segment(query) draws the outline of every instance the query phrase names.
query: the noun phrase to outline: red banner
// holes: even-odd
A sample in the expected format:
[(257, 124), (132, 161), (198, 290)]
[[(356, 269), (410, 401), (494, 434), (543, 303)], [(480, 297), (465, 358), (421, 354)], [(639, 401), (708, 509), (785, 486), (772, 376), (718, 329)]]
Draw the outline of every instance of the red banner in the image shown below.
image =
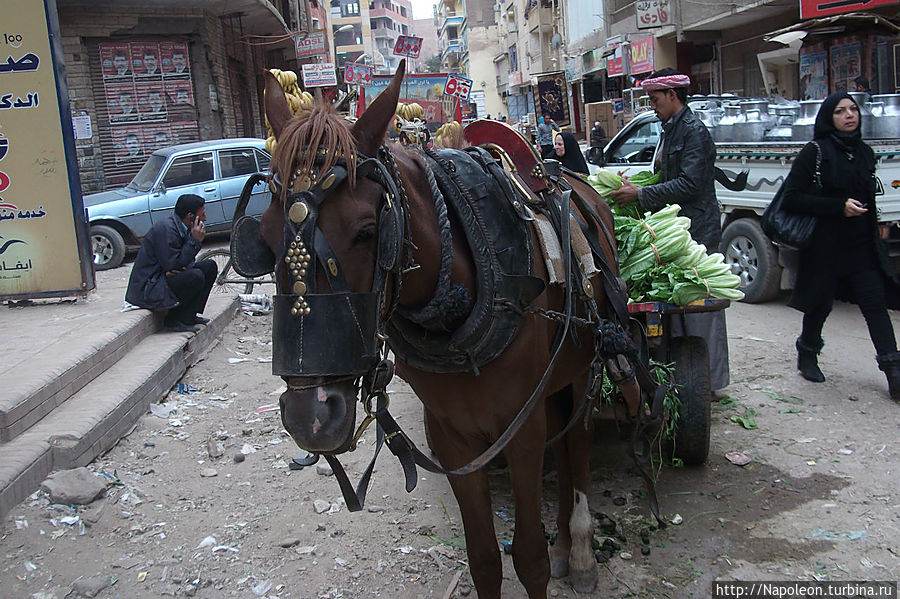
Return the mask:
[(806, 19), (860, 11), (865, 11), (877, 6), (897, 4), (900, 0), (800, 0), (800, 19)]

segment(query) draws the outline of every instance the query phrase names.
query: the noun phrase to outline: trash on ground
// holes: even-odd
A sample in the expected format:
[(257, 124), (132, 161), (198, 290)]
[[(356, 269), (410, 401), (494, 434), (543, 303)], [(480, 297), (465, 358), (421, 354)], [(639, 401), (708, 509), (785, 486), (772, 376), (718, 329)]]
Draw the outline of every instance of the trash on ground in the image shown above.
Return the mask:
[(753, 460), (742, 451), (733, 451), (725, 454), (726, 459), (727, 459), (732, 463), (738, 466), (743, 466), (751, 462)]

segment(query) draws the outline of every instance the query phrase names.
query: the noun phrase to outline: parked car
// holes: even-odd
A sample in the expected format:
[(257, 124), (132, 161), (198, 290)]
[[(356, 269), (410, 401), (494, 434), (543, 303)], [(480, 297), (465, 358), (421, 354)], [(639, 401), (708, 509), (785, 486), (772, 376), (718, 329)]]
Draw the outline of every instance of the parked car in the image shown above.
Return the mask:
[[(171, 214), (178, 197), (189, 192), (205, 198), (207, 232), (230, 231), (232, 216), (244, 185), (250, 175), (268, 170), (271, 156), (264, 148), (264, 139), (240, 138), (189, 143), (159, 149), (153, 152), (132, 181), (122, 188), (84, 196), (90, 224), (94, 266), (98, 270), (112, 269), (122, 264), (127, 251), (137, 248), (154, 223)], [(254, 186), (246, 214), (260, 216), (269, 203), (271, 195), (265, 182)]]

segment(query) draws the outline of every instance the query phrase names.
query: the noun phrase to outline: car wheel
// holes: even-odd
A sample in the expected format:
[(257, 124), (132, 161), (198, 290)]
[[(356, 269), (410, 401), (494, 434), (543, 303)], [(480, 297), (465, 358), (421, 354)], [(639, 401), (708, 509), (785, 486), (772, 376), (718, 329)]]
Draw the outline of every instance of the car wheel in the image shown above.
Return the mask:
[(746, 295), (743, 301), (749, 303), (760, 303), (774, 299), (780, 293), (781, 268), (778, 263), (777, 249), (763, 232), (757, 220), (742, 217), (728, 225), (723, 233), (720, 249), (732, 272), (741, 278), (740, 290)]
[(96, 270), (106, 270), (118, 267), (122, 264), (125, 254), (125, 243), (120, 233), (110, 226), (102, 225), (93, 225), (90, 230), (93, 259), (93, 263)]

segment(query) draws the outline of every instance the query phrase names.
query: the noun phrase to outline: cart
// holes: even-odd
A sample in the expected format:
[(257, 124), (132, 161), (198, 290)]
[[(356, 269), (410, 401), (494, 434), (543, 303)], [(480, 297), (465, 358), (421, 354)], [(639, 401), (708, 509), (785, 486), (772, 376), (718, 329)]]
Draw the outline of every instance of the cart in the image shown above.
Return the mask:
[(649, 358), (664, 363), (674, 364), (674, 380), (681, 403), (680, 419), (675, 434), (673, 454), (687, 465), (701, 465), (706, 461), (709, 449), (711, 417), (710, 412), (710, 400), (711, 396), (708, 349), (704, 338), (694, 336), (671, 337), (671, 320), (690, 313), (712, 312), (728, 308), (730, 300), (717, 298), (693, 301), (683, 306), (657, 301), (633, 303), (628, 305), (629, 313), (643, 323), (648, 342)]

